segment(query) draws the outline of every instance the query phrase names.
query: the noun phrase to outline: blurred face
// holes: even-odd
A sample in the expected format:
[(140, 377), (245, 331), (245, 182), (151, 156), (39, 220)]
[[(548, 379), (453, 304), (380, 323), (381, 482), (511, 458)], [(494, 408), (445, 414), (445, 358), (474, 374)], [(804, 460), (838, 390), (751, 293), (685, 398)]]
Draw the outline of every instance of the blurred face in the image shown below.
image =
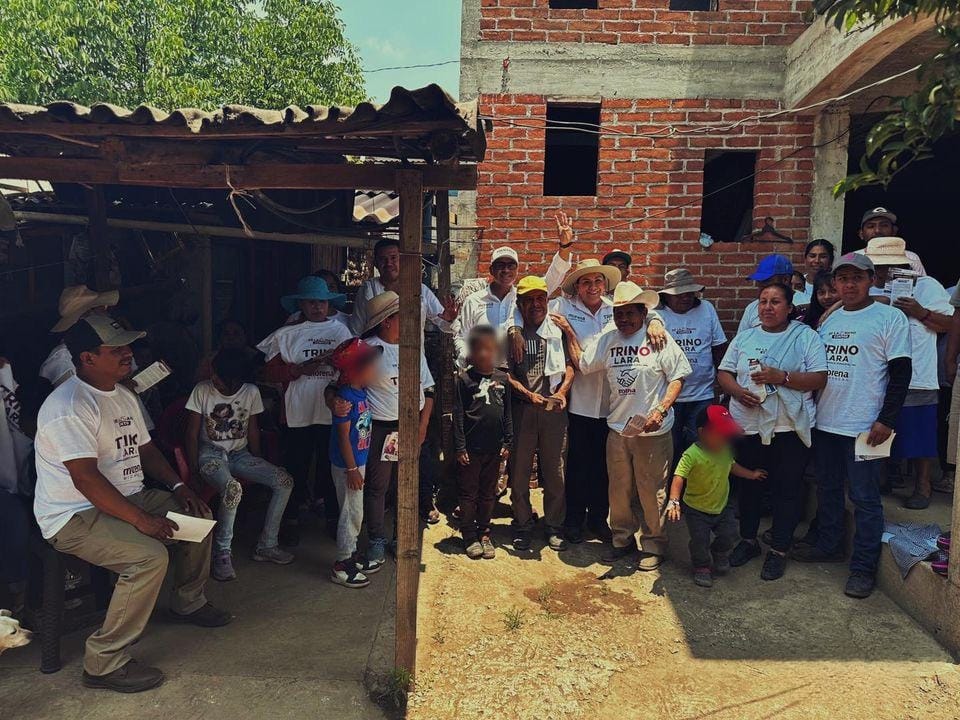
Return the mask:
[(547, 293), (537, 290), (526, 293), (517, 299), (517, 305), (525, 326), (534, 327), (539, 327), (543, 322), (547, 314)]
[(241, 349), (247, 347), (247, 338), (244, 330), (238, 323), (227, 323), (221, 332), (220, 345), (222, 349)]
[(493, 336), (482, 336), (473, 341), (470, 348), (470, 362), (475, 368), (481, 372), (490, 372), (495, 366), (498, 350), (496, 338)]
[(366, 387), (373, 383), (377, 377), (378, 367), (378, 356), (372, 356), (370, 359), (358, 368), (353, 377), (352, 384), (361, 387)]
[(328, 301), (312, 300), (299, 300), (299, 306), (304, 318), (311, 322), (324, 322), (327, 318), (329, 307)]
[(132, 371), (133, 353), (129, 346), (112, 347), (102, 346), (95, 352), (85, 352), (81, 354), (81, 371), (109, 382), (117, 383), (129, 377)]
[(664, 302), (670, 310), (676, 313), (681, 314), (685, 313), (692, 309), (696, 300), (696, 295), (693, 291), (676, 295), (664, 294), (661, 296)]
[(606, 279), (601, 273), (590, 273), (579, 278), (576, 284), (577, 295), (582, 302), (589, 307), (594, 307), (602, 302), (602, 298), (607, 291)]
[(822, 245), (815, 245), (807, 252), (805, 257), (808, 270), (812, 273), (822, 270), (830, 270), (830, 255), (828, 250)]
[(698, 429), (699, 441), (704, 448), (711, 452), (718, 452), (729, 446), (729, 440), (722, 435), (710, 429), (709, 425)]
[(501, 286), (506, 287), (512, 286), (516, 282), (518, 266), (516, 262), (508, 258), (500, 258), (490, 266), (490, 272), (495, 283)]
[(862, 304), (869, 298), (869, 292), (874, 280), (873, 274), (868, 271), (850, 266), (843, 266), (835, 272), (834, 279), (835, 288), (844, 306), (854, 306)]
[(621, 272), (621, 280), (627, 280), (630, 270), (630, 265), (623, 259), (619, 257), (615, 257), (610, 259), (604, 264), (615, 267)]
[(816, 292), (817, 300), (824, 309), (832, 307), (840, 298), (833, 281), (828, 283), (821, 283)]
[(875, 237), (885, 237), (896, 236), (897, 230), (897, 226), (888, 219), (882, 218), (873, 218), (864, 223), (859, 232), (859, 236), (865, 243)]
[(766, 330), (779, 329), (783, 327), (788, 323), (792, 305), (788, 302), (782, 289), (777, 287), (769, 287), (762, 290), (759, 297), (758, 311), (762, 327)]
[(645, 305), (639, 304), (631, 304), (614, 308), (614, 322), (619, 331), (626, 336), (630, 336), (638, 332), (643, 328), (647, 314), (647, 309)]
[(382, 282), (389, 284), (397, 280), (399, 276), (400, 262), (400, 255), (399, 248), (392, 246), (380, 248), (375, 255), (374, 262), (375, 266), (379, 272)]

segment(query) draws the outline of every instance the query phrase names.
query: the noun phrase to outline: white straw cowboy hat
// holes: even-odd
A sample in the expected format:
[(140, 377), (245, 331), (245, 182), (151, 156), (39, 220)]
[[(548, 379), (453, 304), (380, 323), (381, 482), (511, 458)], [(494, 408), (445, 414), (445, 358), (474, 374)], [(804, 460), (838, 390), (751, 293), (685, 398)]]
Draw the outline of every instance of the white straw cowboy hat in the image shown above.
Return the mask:
[(397, 293), (392, 291), (386, 291), (368, 300), (366, 305), (367, 319), (363, 332), (368, 333), (379, 325), (387, 318), (399, 312), (399, 297)]
[(704, 290), (705, 286), (696, 282), (691, 272), (685, 268), (677, 268), (666, 273), (664, 285), (660, 292), (669, 295), (678, 295), (693, 292), (700, 292)]
[(616, 307), (635, 304), (642, 304), (646, 306), (648, 310), (655, 309), (659, 303), (659, 298), (656, 292), (643, 289), (631, 281), (621, 281), (615, 288), (613, 298), (613, 306)]
[(864, 253), (869, 257), (875, 266), (904, 265), (910, 265), (910, 259), (905, 255), (906, 243), (901, 237), (876, 237), (869, 240)]
[(100, 307), (113, 307), (119, 303), (119, 291), (115, 290), (99, 293), (92, 290), (85, 285), (75, 285), (64, 288), (60, 295), (58, 308), (61, 319), (52, 327), (51, 332), (61, 333), (66, 331), (91, 310)]
[(579, 263), (565, 278), (562, 285), (563, 291), (571, 295), (575, 294), (577, 281), (583, 276), (593, 274), (600, 274), (605, 278), (608, 288), (615, 287), (621, 278), (621, 273), (616, 267), (601, 264), (597, 259), (588, 259)]

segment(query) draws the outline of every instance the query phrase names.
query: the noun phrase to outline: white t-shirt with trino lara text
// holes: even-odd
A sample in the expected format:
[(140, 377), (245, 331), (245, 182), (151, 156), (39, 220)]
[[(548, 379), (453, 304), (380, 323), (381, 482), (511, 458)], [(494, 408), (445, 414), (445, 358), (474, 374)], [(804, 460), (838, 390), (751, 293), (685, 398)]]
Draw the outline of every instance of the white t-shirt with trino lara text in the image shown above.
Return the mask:
[(37, 474), (34, 509), (43, 538), (51, 538), (77, 513), (93, 507), (92, 503), (76, 488), (64, 463), (81, 458), (97, 458), (99, 472), (125, 497), (143, 490), (144, 475), (141, 465), (139, 447), (150, 443), (150, 436), (135, 395), (120, 384), (109, 393), (93, 387), (76, 376), (72, 376), (55, 389), (40, 408), (35, 442)]
[(883, 404), (889, 377), (887, 363), (894, 358), (910, 357), (911, 351), (909, 324), (903, 312), (890, 306), (875, 302), (865, 308), (855, 311), (837, 310), (825, 320), (818, 332), (825, 346), (828, 372), (827, 386), (820, 392), (817, 403), (817, 427), (822, 431), (850, 437), (869, 430), (877, 419)]
[[(304, 321), (294, 325), (282, 326), (258, 344), (257, 349), (263, 352), (267, 361), (278, 355), (287, 364), (299, 364), (332, 351), (343, 342), (353, 337), (352, 333), (344, 324), (331, 320), (323, 322)], [(324, 400), (324, 389), (338, 375), (331, 365), (319, 365), (314, 375), (303, 375), (290, 383), (287, 387), (284, 398), (287, 425), (292, 428), (309, 426), (315, 424), (330, 425), (332, 421), (331, 413)]]

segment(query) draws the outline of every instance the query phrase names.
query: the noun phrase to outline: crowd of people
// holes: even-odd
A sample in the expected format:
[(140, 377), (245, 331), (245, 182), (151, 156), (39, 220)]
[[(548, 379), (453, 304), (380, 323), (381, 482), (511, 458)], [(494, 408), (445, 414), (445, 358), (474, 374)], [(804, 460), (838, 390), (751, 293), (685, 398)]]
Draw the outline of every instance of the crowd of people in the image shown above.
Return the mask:
[[(458, 303), (421, 286), (422, 320), (452, 337), (455, 357), (453, 436), (458, 507), (448, 517), (459, 529), (469, 559), (494, 559), (498, 548), (490, 522), (500, 494), (508, 487), (512, 518), (509, 550), (527, 554), (537, 542), (559, 553), (592, 537), (604, 543), (601, 563), (631, 562), (641, 571), (657, 570), (666, 558), (669, 522), (686, 522), (694, 583), (709, 588), (717, 577), (764, 555), (759, 576), (770, 582), (784, 576), (788, 562), (845, 562), (845, 494), (853, 504), (855, 529), (845, 594), (862, 599), (873, 592), (884, 526), (881, 494), (889, 462), (911, 460), (915, 485), (906, 507), (925, 509), (933, 492), (943, 403), (937, 355), (952, 382), (960, 349), (960, 292), (947, 293), (897, 235), (896, 215), (879, 207), (862, 216), (862, 249), (837, 257), (834, 244), (821, 238), (806, 245), (803, 270), (779, 253), (764, 257), (749, 278), (758, 286), (729, 341), (695, 268), (670, 267), (656, 289), (644, 289), (630, 279), (632, 257), (617, 248), (602, 258), (573, 258), (575, 231), (565, 213), (557, 213), (558, 249), (545, 273), (520, 276), (517, 252), (508, 245), (492, 250), (488, 280)], [(170, 613), (175, 620), (205, 627), (225, 626), (232, 615), (206, 601), (206, 582), (236, 580), (234, 526), (245, 487), (262, 484), (270, 493), (252, 561), (284, 565), (294, 562), (304, 508), (321, 508), (337, 547), (329, 578), (345, 588), (364, 588), (383, 565), (394, 542), (388, 510), (397, 479), (399, 398), (399, 247), (385, 239), (373, 251), (377, 276), (363, 282), (350, 313), (336, 276), (322, 271), (305, 277), (280, 301), (288, 320), (253, 347), (237, 322), (225, 323), (217, 350), (202, 362), (186, 405), (182, 442), (188, 473), (177, 472), (159, 443), (132, 376), (136, 365), (131, 347), (144, 336), (110, 317), (118, 295), (68, 287), (60, 299), (59, 341), (41, 371), (52, 389), (39, 411), (33, 443), (36, 460), (35, 519), (43, 538), (58, 550), (120, 574), (103, 625), (87, 642), (83, 684), (126, 692), (145, 690), (163, 682), (162, 671), (135, 663), (128, 650), (146, 628), (171, 557), (175, 567)], [(266, 409), (261, 387), (279, 386), (281, 452), (268, 452), (261, 423)], [(217, 520), (214, 530), (199, 543), (178, 542), (170, 510)], [(427, 439), (435, 383), (421, 346), (419, 445)], [(432, 480), (422, 481), (421, 518), (427, 524), (439, 523)], [(804, 517), (811, 475), (816, 487), (816, 511), (803, 538), (794, 537)], [(949, 461), (955, 464), (959, 393), (950, 402)], [(543, 489), (542, 519), (531, 501), (531, 487)], [(0, 491), (5, 527), (14, 528), (14, 514)], [(213, 510), (200, 498), (205, 486), (217, 500)], [(773, 526), (761, 534), (761, 519), (769, 512)]]

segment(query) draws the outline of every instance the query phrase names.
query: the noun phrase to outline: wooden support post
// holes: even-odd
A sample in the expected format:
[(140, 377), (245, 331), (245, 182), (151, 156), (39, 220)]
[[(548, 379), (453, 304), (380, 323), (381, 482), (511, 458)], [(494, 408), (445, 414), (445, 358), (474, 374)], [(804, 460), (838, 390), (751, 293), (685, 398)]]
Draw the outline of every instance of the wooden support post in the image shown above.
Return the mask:
[(420, 361), (422, 326), (420, 297), (421, 289), (421, 261), (423, 184), (420, 172), (415, 170), (401, 170), (396, 173), (396, 184), (400, 201), (400, 237), (401, 249), (399, 286), (400, 306), (399, 390), (399, 449), (397, 527), (396, 645), (395, 664), (413, 674), (415, 670), (417, 617), (417, 599), (420, 568), (419, 489), (419, 415)]
[[(446, 480), (452, 476), (451, 470), (454, 457), (452, 423), (454, 383), (454, 349), (453, 336), (446, 333), (440, 333), (441, 352), (440, 365), (442, 369), (441, 377), (437, 379), (441, 447), (443, 455), (442, 473), (445, 495), (449, 489)], [(451, 262), (449, 192), (445, 190), (437, 190), (435, 195), (437, 263), (438, 267), (438, 290), (441, 297), (448, 297), (451, 293)]]
[(200, 293), (201, 339), (203, 355), (207, 356), (211, 353), (213, 345), (213, 324), (212, 259), (211, 241), (208, 237), (198, 236), (197, 248), (201, 274)]
[(109, 245), (107, 233), (106, 203), (102, 186), (96, 185), (86, 191), (89, 218), (88, 233), (88, 241), (89, 247), (94, 257), (94, 282), (96, 291), (104, 291), (110, 289), (110, 268)]
[[(956, 587), (960, 589), (960, 542), (956, 547), (951, 544), (948, 567), (948, 581)], [(953, 495), (951, 527), (951, 537), (956, 534), (960, 539), (960, 492), (955, 491)]]

